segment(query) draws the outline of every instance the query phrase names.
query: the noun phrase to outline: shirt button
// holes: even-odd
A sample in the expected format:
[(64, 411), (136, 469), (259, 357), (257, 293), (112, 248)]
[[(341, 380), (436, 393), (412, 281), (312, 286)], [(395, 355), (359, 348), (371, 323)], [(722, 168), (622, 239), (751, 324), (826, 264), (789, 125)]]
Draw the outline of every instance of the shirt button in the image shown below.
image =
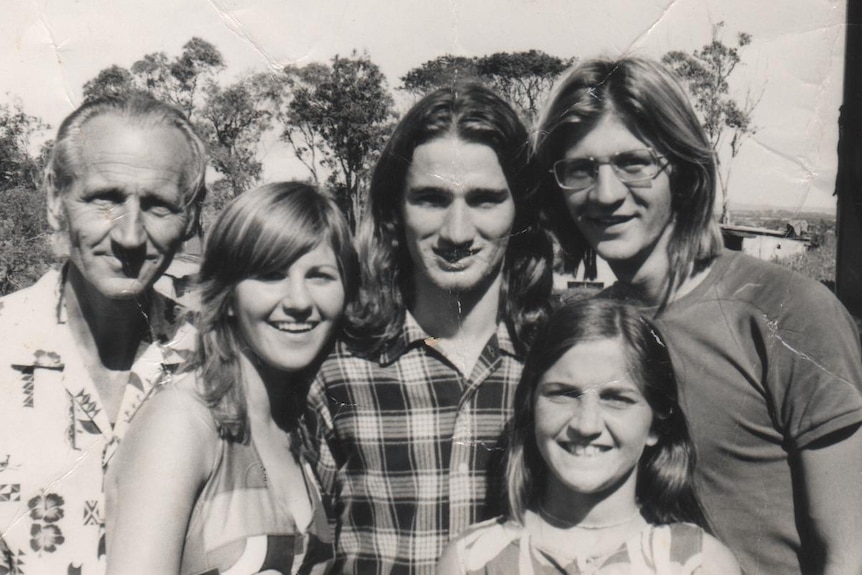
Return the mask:
[(463, 462), (459, 464), (458, 468), (458, 472), (465, 475), (468, 473), (469, 469), (467, 464)]

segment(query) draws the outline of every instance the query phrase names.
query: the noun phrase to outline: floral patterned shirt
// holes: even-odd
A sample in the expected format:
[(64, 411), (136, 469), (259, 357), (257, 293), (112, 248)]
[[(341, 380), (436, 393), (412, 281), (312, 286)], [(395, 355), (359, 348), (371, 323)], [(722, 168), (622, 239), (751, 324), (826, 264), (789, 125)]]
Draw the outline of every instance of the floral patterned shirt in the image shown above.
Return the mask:
[(50, 271), (33, 286), (0, 299), (0, 489), (0, 574), (99, 574), (105, 571), (103, 473), (132, 417), (155, 389), (166, 383), (194, 344), (194, 329), (177, 319), (178, 305), (156, 293), (148, 314), (151, 328), (149, 341), (141, 341), (116, 421), (112, 426), (67, 322), (62, 290), (65, 273)]

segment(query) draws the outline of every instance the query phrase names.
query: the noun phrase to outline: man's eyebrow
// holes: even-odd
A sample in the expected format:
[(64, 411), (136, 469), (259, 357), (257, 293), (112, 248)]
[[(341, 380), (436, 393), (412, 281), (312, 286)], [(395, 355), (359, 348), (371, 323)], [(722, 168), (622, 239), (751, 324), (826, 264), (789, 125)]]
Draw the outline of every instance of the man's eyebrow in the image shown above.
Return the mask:
[(113, 196), (120, 197), (124, 195), (122, 190), (118, 187), (110, 185), (106, 186), (85, 188), (81, 195), (84, 199), (99, 196)]

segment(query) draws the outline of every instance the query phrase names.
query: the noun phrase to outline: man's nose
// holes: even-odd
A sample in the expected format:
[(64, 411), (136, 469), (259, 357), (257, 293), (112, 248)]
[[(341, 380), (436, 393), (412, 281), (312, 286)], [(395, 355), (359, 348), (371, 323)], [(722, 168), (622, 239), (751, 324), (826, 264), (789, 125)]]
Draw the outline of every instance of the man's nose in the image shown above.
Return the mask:
[(622, 201), (629, 194), (629, 188), (619, 178), (610, 164), (602, 164), (597, 167), (594, 186), (589, 192), (592, 199), (600, 204), (611, 205), (616, 204)]
[(459, 201), (455, 201), (447, 209), (439, 234), (442, 240), (454, 245), (468, 245), (472, 243), (475, 233), (475, 226), (473, 222), (469, 207), (463, 202)]
[(146, 232), (144, 227), (143, 216), (139, 201), (134, 198), (129, 198), (122, 205), (111, 210), (110, 215), (112, 219), (112, 239), (118, 244), (126, 248), (131, 248), (138, 247), (146, 242)]

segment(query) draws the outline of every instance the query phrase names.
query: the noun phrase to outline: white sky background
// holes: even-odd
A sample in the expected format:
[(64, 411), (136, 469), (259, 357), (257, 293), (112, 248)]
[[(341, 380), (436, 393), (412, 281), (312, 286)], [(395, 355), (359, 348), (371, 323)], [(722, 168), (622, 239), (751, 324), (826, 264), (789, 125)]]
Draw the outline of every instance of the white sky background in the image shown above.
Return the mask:
[[(470, 56), (535, 48), (559, 57), (634, 54), (658, 58), (671, 49), (693, 50), (709, 41), (712, 22), (725, 21), (724, 40), (732, 43), (740, 30), (752, 34), (754, 42), (742, 51), (743, 63), (731, 79), (731, 91), (741, 99), (748, 88), (763, 96), (753, 118), (759, 132), (746, 142), (732, 167), (731, 198), (734, 203), (763, 204), (800, 209), (834, 207), (838, 110), (841, 102), (844, 52), (845, 6), (844, 0), (425, 0), (0, 0), (0, 103), (19, 98), (27, 111), (56, 126), (81, 101), (82, 84), (113, 63), (127, 67), (146, 53), (164, 51), (173, 58), (193, 35), (215, 43), (227, 61), (226, 77), (251, 70), (328, 60), (335, 54), (348, 55), (353, 49), (366, 50), (386, 75), (393, 89), (408, 70), (445, 53)], [(284, 147), (264, 144), (266, 179), (308, 176)]]

